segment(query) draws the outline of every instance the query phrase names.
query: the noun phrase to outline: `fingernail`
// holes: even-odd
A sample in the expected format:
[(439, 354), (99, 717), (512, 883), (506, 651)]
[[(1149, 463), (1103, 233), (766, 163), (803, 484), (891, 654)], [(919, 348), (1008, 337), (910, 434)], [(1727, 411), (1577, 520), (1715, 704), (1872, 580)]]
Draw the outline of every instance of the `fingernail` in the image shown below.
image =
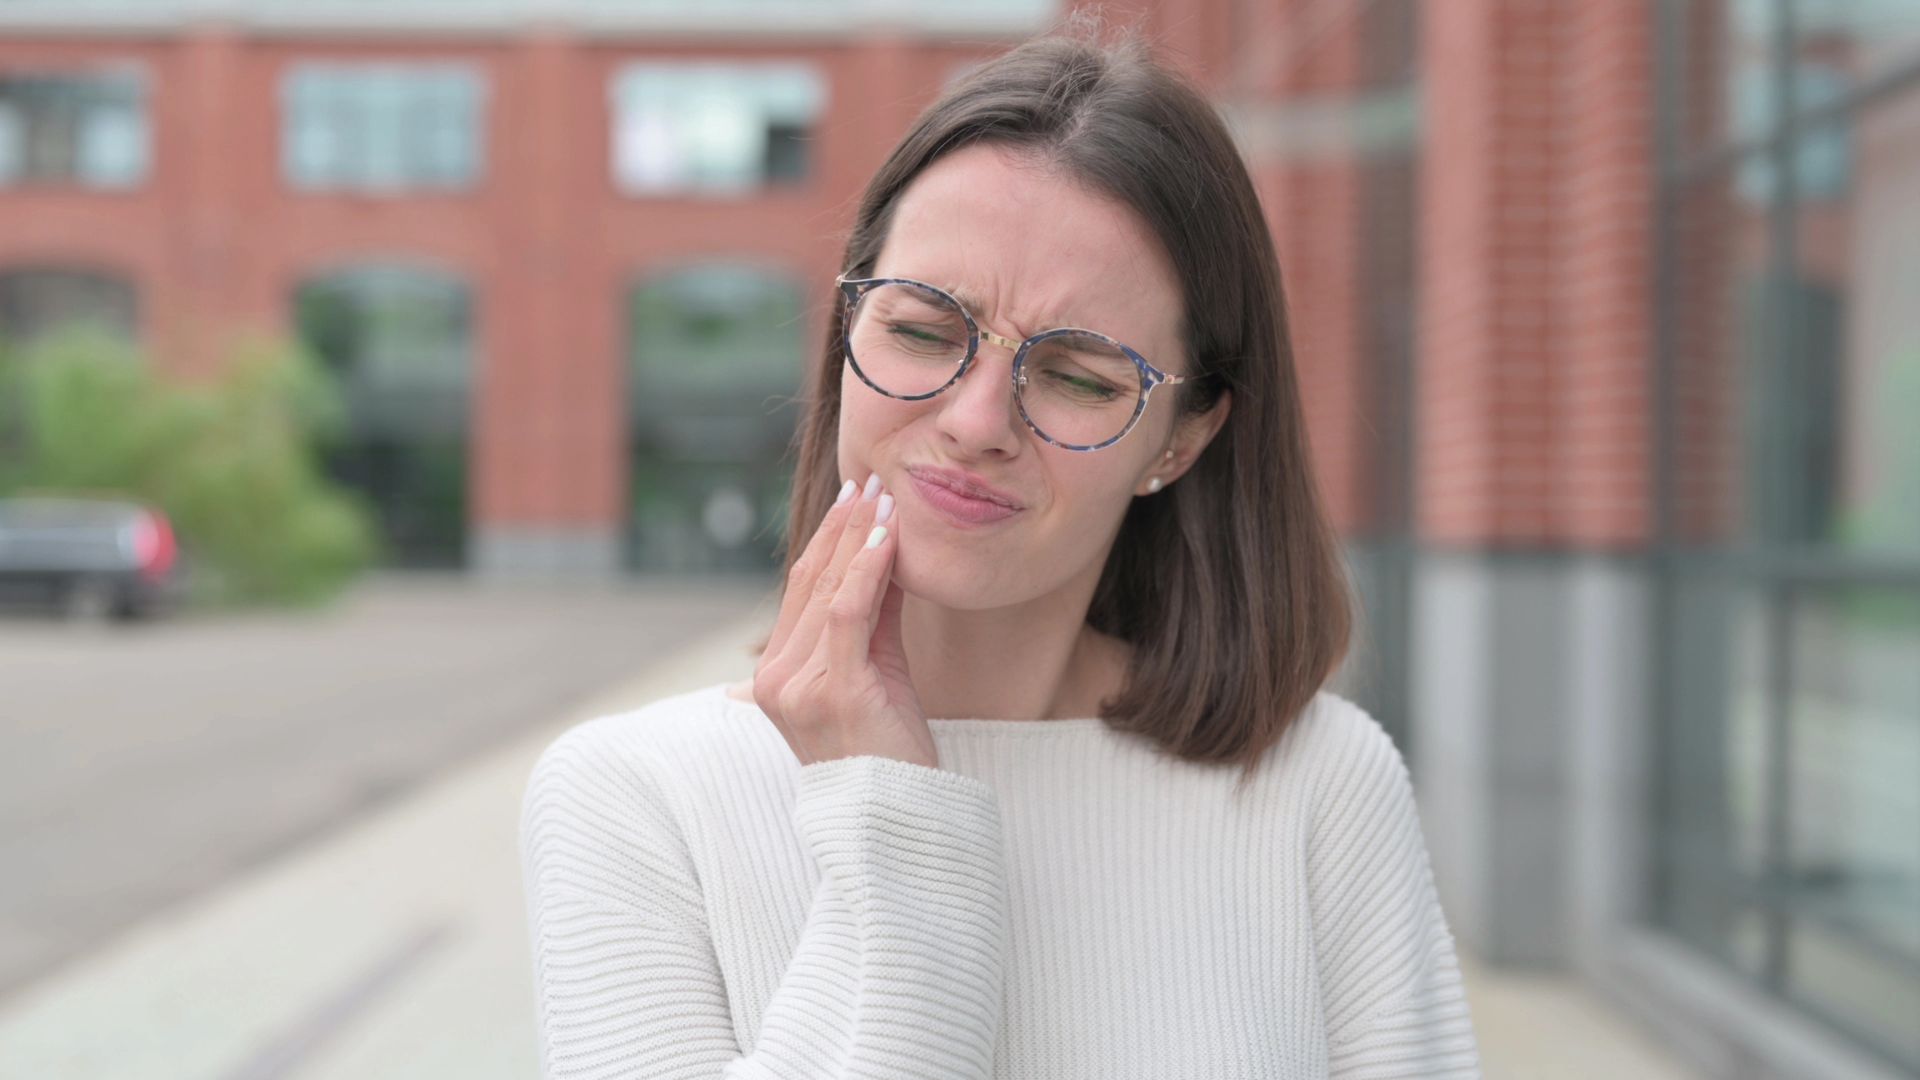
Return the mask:
[(887, 529), (883, 526), (876, 526), (870, 533), (865, 546), (867, 548), (875, 548), (884, 540), (887, 534)]
[(872, 500), (879, 491), (881, 486), (881, 481), (876, 471), (870, 477), (865, 486), (863, 494), (863, 499), (868, 500)]
[(883, 493), (879, 498), (878, 506), (875, 518), (876, 523), (887, 521), (894, 506), (894, 500), (890, 493)]
[(850, 499), (855, 489), (855, 482), (851, 479), (847, 479), (840, 490), (834, 505), (838, 506), (843, 504)]

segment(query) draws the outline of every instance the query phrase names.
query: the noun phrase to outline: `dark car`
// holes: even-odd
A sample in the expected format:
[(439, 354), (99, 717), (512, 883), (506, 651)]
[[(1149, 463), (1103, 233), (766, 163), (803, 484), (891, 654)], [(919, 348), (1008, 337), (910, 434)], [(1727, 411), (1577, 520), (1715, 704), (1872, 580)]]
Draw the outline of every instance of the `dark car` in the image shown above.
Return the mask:
[(35, 495), (0, 499), (0, 600), (53, 603), (77, 618), (140, 618), (175, 606), (184, 588), (184, 567), (171, 525), (162, 512), (133, 500), (72, 496)]

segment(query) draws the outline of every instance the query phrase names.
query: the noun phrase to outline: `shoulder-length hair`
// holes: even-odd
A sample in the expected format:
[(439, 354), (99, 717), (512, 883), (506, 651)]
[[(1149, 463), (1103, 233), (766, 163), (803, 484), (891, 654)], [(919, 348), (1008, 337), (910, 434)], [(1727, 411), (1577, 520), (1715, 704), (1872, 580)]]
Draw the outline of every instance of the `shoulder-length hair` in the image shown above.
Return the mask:
[[(1098, 40), (1099, 19), (1083, 12), (975, 68), (924, 110), (865, 188), (841, 265), (851, 275), (869, 274), (883, 246), (896, 201), (912, 180), (943, 155), (974, 143), (992, 143), (1024, 151), (1069, 179), (1132, 209), (1165, 247), (1183, 294), (1182, 336), (1193, 371), (1208, 376), (1175, 388), (1179, 418), (1206, 412), (1228, 388), (1233, 398), (1224, 426), (1185, 475), (1156, 495), (1132, 500), (1089, 607), (1087, 623), (1133, 646), (1132, 670), (1120, 694), (1101, 703), (1106, 726), (1141, 735), (1185, 761), (1241, 765), (1244, 781), (1345, 659), (1354, 614), (1338, 539), (1324, 512), (1310, 458), (1276, 252), (1251, 178), (1222, 120), (1208, 101), (1130, 32), (1109, 45)], [(845, 298), (837, 294), (819, 363), (807, 374), (784, 559), (788, 573), (838, 493), (837, 454)]]

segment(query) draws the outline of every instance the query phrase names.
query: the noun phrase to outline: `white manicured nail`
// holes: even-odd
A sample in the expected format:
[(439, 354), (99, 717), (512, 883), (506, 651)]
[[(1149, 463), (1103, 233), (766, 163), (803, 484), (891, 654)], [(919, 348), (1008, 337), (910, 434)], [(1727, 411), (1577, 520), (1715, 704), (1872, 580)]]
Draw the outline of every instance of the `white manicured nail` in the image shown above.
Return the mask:
[(868, 500), (872, 500), (880, 490), (881, 485), (881, 481), (876, 471), (870, 477), (865, 486), (863, 494), (863, 499)]
[(847, 479), (840, 490), (835, 502), (836, 506), (841, 505), (848, 501), (857, 487), (852, 479)]
[(890, 493), (884, 493), (880, 495), (875, 519), (876, 523), (884, 522), (889, 518), (894, 506), (894, 500)]
[(883, 526), (876, 526), (870, 533), (866, 543), (864, 547), (871, 548), (875, 548), (884, 540), (887, 534), (887, 529)]

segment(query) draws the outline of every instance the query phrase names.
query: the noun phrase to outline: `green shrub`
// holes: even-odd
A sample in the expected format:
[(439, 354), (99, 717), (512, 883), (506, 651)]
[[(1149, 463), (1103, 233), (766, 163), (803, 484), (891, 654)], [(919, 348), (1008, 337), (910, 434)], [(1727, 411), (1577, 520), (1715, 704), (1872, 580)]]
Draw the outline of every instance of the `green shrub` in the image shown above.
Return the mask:
[(17, 352), (8, 364), (0, 393), (14, 398), (12, 409), (0, 407), (0, 425), (11, 411), (18, 421), (12, 438), (23, 450), (0, 484), (12, 489), (124, 495), (151, 503), (168, 515), (187, 557), (200, 572), (198, 601), (211, 603), (315, 603), (330, 597), (381, 555), (371, 510), (364, 498), (329, 483), (318, 466), (317, 446), (340, 433), (345, 415), (341, 397), (325, 369), (306, 351), (289, 343), (258, 340), (243, 344), (215, 380), (157, 379), (134, 348), (106, 331), (80, 325), (54, 334)]

